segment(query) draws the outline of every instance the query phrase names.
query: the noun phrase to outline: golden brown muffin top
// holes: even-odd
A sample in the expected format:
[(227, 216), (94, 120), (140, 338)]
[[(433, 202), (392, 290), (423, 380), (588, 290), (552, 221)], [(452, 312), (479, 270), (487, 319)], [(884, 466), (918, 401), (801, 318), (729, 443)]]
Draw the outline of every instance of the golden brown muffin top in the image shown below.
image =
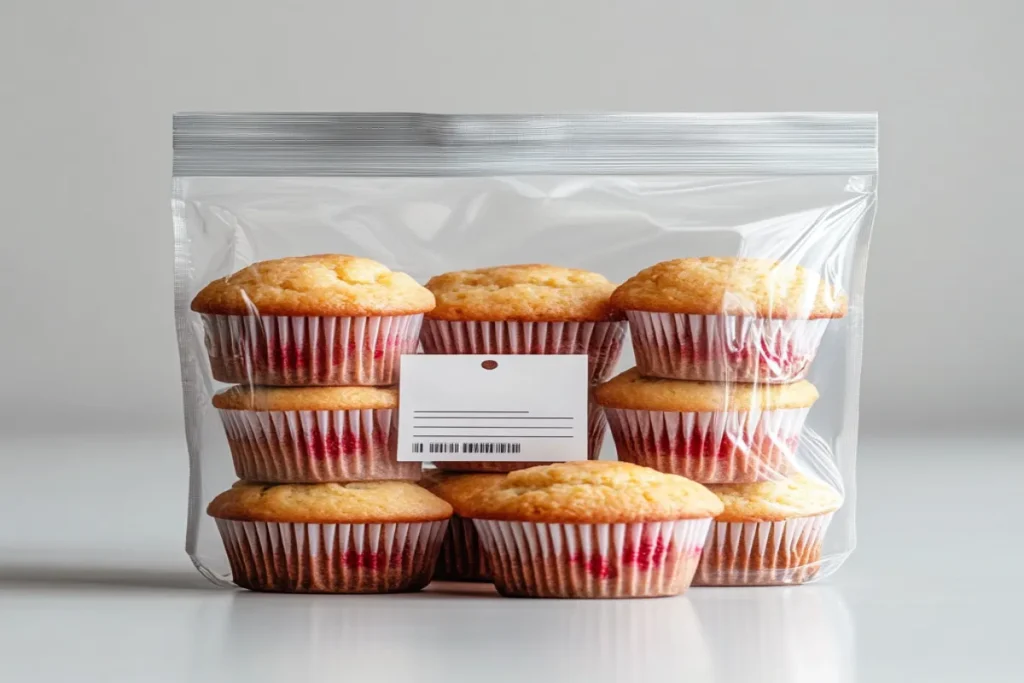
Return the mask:
[(368, 316), (424, 313), (434, 307), (434, 296), (407, 274), (393, 271), (373, 260), (340, 254), (320, 254), (257, 262), (226, 277), (212, 282), (202, 289), (192, 302), (192, 310), (200, 313), (226, 315), (246, 315), (251, 314), (289, 316)]
[(818, 390), (808, 381), (773, 385), (742, 383), (724, 383), (643, 377), (636, 368), (631, 368), (596, 387), (595, 398), (597, 403), (608, 408), (677, 412), (701, 412), (727, 410), (742, 411), (756, 408), (762, 410), (803, 408), (811, 406), (818, 398)]
[(601, 461), (577, 461), (529, 468), (509, 473), (496, 483), (477, 484), (478, 490), (473, 493), (463, 491), (458, 500), (460, 515), (471, 518), (547, 523), (632, 523), (715, 517), (722, 512), (722, 504), (708, 489), (686, 478), (623, 462)]
[(618, 309), (685, 314), (710, 315), (753, 315), (766, 318), (797, 319), (839, 318), (846, 315), (847, 298), (817, 274), (800, 266), (771, 260), (746, 258), (702, 257), (677, 259), (661, 262), (641, 271), (618, 287), (612, 296), (612, 304)]
[(398, 407), (399, 392), (397, 387), (350, 386), (346, 387), (269, 387), (236, 385), (215, 395), (212, 400), (214, 408), (230, 410), (265, 411), (345, 410), (391, 409)]
[(619, 318), (608, 301), (616, 286), (601, 275), (588, 271), (541, 264), (503, 266), (447, 273), (430, 278), (426, 286), (436, 297), (437, 305), (427, 316), (433, 319), (459, 321), (495, 321), (504, 320), (534, 322), (606, 321)]
[(412, 483), (399, 481), (373, 481), (367, 482), (269, 485), (239, 481), (232, 488), (215, 497), (206, 510), (209, 515), (219, 519), (295, 523), (375, 523), (435, 521), (449, 518), (453, 512), (450, 505), (425, 489)]
[(724, 503), (724, 511), (715, 519), (720, 522), (747, 522), (778, 521), (827, 513), (838, 509), (842, 503), (842, 495), (823, 481), (800, 474), (796, 474), (786, 479), (744, 484), (724, 484), (707, 486)]
[(498, 484), (505, 479), (505, 475), (501, 474), (475, 473), (467, 474), (447, 473), (435, 470), (426, 474), (420, 482), (425, 488), (452, 505), (455, 513), (461, 516), (464, 502), (484, 489)]

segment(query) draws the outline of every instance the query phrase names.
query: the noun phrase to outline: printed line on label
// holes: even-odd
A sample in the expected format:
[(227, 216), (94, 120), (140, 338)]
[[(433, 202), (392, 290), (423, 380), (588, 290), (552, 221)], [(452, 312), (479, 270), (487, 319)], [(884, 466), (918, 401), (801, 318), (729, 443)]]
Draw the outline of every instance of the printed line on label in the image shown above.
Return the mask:
[(445, 416), (424, 416), (414, 415), (414, 419), (429, 420), (459, 419), (474, 420), (573, 420), (573, 417), (549, 417), (551, 416), (523, 417), (518, 416), (510, 417), (502, 417), (494, 415), (490, 416), (455, 415)]
[(454, 413), (475, 414), (479, 413), (496, 414), (529, 414), (530, 411), (526, 410), (501, 411), (499, 410), (413, 410), (414, 414), (425, 413)]
[(496, 435), (469, 435), (461, 434), (457, 435), (453, 434), (414, 434), (412, 438), (423, 438), (427, 439), (438, 438), (481, 438), (485, 439), (512, 438), (518, 439), (523, 438), (569, 439), (574, 437), (571, 435), (530, 435), (518, 434)]
[(552, 426), (527, 426), (505, 425), (495, 425), (491, 426), (483, 425), (449, 425), (443, 426), (417, 425), (414, 429), (474, 429), (478, 430), (495, 429), (517, 429), (540, 430), (572, 430), (574, 427)]

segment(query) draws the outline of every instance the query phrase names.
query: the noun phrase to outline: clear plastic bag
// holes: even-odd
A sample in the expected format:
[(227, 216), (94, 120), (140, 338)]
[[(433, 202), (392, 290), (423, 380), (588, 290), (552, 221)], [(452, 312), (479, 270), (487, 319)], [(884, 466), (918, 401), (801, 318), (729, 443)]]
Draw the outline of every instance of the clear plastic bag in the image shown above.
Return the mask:
[[(605, 438), (601, 458), (612, 459), (633, 440), (655, 466), (679, 457), (697, 464), (681, 474), (713, 481), (725, 470), (775, 478), (800, 470), (826, 482), (843, 495), (840, 509), (785, 530), (776, 522), (733, 524), (707, 543), (756, 546), (798, 544), (827, 531), (821, 557), (781, 582), (827, 577), (855, 546), (855, 469), (866, 256), (876, 204), (878, 123), (875, 114), (722, 114), (547, 116), (431, 116), (384, 114), (183, 114), (175, 117), (173, 211), (176, 240), (176, 313), (191, 472), (187, 551), (201, 572), (216, 583), (230, 583), (229, 559), (206, 505), (237, 478), (223, 422), (210, 400), (227, 385), (215, 381), (207, 344), (216, 344), (215, 321), (189, 310), (192, 299), (208, 283), (258, 261), (306, 254), (340, 253), (372, 258), (423, 283), (439, 273), (507, 264), (547, 263), (594, 271), (619, 284), (659, 261), (706, 256), (753, 258), (802, 267), (819, 276), (830, 298), (845, 297), (843, 316), (771, 318), (750, 307), (749, 292), (726, 289), (722, 312), (714, 316), (644, 311), (628, 313), (630, 330), (616, 372), (639, 364), (653, 374), (725, 381), (726, 397), (734, 384), (751, 383), (762, 394), (805, 377), (819, 393), (812, 406), (773, 411), (752, 405), (672, 416), (622, 408), (606, 410), (617, 438)], [(255, 325), (277, 325), (255, 311), (248, 318)], [(689, 366), (678, 354), (680, 347), (691, 354)]]

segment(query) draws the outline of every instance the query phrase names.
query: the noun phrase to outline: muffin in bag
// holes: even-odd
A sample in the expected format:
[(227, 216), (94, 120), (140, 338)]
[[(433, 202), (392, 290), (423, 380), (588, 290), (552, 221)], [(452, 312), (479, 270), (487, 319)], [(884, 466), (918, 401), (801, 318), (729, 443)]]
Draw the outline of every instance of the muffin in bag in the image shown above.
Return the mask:
[(418, 590), (429, 584), (452, 509), (449, 504), (414, 483), (383, 481), (372, 482), (271, 485), (241, 482), (214, 498), (206, 510), (215, 519), (227, 552), (235, 584), (254, 591), (317, 593), (380, 593)]
[(423, 352), (431, 354), (587, 354), (590, 382), (601, 381), (612, 373), (620, 355), (626, 326), (621, 315), (612, 308), (609, 301), (615, 285), (599, 274), (581, 270), (540, 264), (502, 266), (447, 273), (430, 278), (426, 286), (436, 297), (437, 305), (427, 316), (422, 332)]
[(793, 470), (796, 448), (810, 408), (818, 397), (817, 389), (806, 380), (784, 385), (766, 385), (688, 381), (642, 377), (635, 367), (596, 388), (595, 399), (605, 409), (620, 460), (683, 476), (702, 483), (733, 483), (780, 479)]
[(703, 557), (694, 580), (694, 585), (731, 586), (798, 584), (812, 580), (818, 573), (824, 539), (834, 512), (842, 505), (842, 494), (823, 481), (800, 473), (783, 480), (746, 484), (708, 486), (722, 502), (724, 507), (709, 531)]
[(434, 296), (405, 273), (395, 272), (370, 259), (338, 254), (321, 254), (258, 262), (205, 286), (192, 301), (191, 309), (202, 315), (213, 379), (228, 383), (285, 386), (346, 385), (391, 385), (398, 381), (400, 355), (416, 352), (423, 314), (434, 307)]
[(505, 596), (576, 598), (612, 598), (665, 596), (682, 593), (689, 585), (698, 563), (712, 518), (723, 510), (719, 499), (702, 486), (687, 479), (626, 463), (601, 461), (582, 461), (535, 467), (510, 473), (495, 481), (479, 485), (475, 491), (463, 491), (455, 504), (463, 517), (471, 518), (483, 545), (496, 588)]
[(238, 478), (245, 480), (273, 483), (308, 483), (374, 480), (417, 480), (422, 469), (420, 462), (401, 462), (397, 461), (398, 393), (397, 387), (255, 387), (238, 385), (215, 395), (212, 402), (222, 419)]
[(847, 300), (838, 288), (810, 270), (797, 265), (763, 259), (722, 257), (672, 259), (649, 267), (621, 284), (612, 295), (612, 304), (627, 315), (638, 369), (645, 376), (690, 380), (771, 383), (793, 382), (806, 376), (830, 319), (846, 316)]

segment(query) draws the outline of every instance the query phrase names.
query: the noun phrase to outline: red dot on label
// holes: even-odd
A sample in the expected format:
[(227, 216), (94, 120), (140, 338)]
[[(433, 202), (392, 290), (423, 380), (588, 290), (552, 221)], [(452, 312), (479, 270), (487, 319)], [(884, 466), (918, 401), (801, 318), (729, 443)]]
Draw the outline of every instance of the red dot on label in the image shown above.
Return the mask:
[(493, 360), (486, 360), (481, 363), (482, 368), (488, 370), (492, 370), (498, 367), (498, 363)]

